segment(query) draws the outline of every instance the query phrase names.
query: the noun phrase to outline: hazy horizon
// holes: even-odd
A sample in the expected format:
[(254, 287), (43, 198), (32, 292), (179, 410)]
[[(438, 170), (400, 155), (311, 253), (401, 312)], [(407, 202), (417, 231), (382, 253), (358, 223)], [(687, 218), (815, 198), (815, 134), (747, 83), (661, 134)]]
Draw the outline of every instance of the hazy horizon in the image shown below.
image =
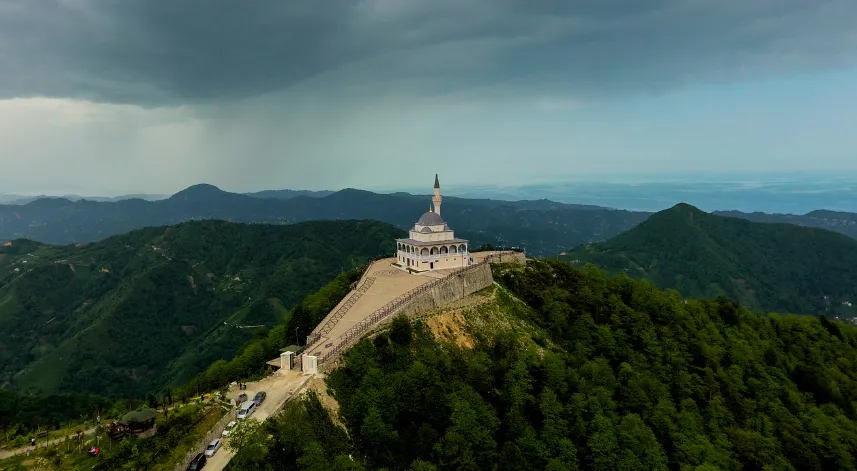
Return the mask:
[[(538, 183), (513, 186), (505, 185), (445, 185), (444, 174), (439, 174), (443, 195), (470, 198), (486, 198), (509, 201), (546, 199), (562, 203), (592, 205), (639, 211), (660, 211), (683, 201), (707, 211), (730, 210), (801, 214), (820, 209), (851, 212), (857, 212), (857, 173), (794, 172), (769, 173), (737, 173), (692, 173), (652, 175), (603, 175), (596, 179), (545, 179)], [(169, 194), (139, 193), (100, 194), (73, 193), (14, 195), (0, 193), (0, 203), (7, 202), (14, 196), (29, 198), (40, 196), (56, 197), (113, 198), (132, 195), (162, 198), (167, 197), (186, 188), (180, 188)], [(417, 186), (358, 188), (379, 193), (405, 192), (418, 195), (430, 195), (432, 179)], [(303, 188), (258, 188), (242, 191), (218, 186), (221, 190), (238, 193), (251, 193), (270, 190), (314, 191), (338, 191), (344, 188), (309, 189)]]

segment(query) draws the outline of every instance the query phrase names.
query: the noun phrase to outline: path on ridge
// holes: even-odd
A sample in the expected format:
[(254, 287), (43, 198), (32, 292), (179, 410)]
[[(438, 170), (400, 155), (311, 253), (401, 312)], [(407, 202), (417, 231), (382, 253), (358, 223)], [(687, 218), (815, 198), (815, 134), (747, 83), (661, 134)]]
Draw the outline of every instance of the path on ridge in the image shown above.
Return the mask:
[[(306, 354), (321, 357), (337, 345), (339, 336), (371, 315), (376, 311), (400, 296), (422, 285), (445, 277), (458, 269), (449, 269), (413, 274), (398, 269), (392, 266), (396, 258), (388, 258), (374, 261), (363, 275), (356, 286), (319, 324), (319, 328), (314, 331), (322, 335), (305, 350)], [(490, 255), (499, 252), (477, 252), (471, 254), (476, 264), (482, 263)]]
[[(326, 332), (305, 350), (306, 354), (321, 356), (335, 345), (338, 337), (355, 325), (391, 301), (409, 291), (433, 280), (434, 277), (417, 274), (413, 275), (391, 266), (396, 258), (388, 258), (373, 262), (360, 279), (356, 288), (337, 305), (325, 318), (319, 325)], [(344, 313), (340, 308), (345, 308)], [(360, 290), (365, 286), (365, 290)]]

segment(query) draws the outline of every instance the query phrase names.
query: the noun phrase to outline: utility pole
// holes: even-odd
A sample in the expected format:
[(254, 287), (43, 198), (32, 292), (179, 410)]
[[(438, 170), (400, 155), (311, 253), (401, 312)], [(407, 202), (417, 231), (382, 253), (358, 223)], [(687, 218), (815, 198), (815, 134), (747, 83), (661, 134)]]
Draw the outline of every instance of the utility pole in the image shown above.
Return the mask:
[(298, 327), (296, 327), (295, 330), (296, 334), (296, 338), (297, 346), (301, 346), (300, 345), (298, 333)]

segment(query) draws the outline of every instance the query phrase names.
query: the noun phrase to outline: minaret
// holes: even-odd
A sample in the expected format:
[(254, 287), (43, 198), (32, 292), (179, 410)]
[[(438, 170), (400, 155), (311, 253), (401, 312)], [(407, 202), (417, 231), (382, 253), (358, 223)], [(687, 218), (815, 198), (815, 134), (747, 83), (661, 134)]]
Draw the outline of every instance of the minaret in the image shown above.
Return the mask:
[(436, 173), (435, 177), (434, 188), (434, 194), (432, 198), (432, 201), (434, 205), (434, 212), (440, 216), (441, 202), (442, 204), (442, 198), (440, 195), (440, 188), (439, 183), (438, 176)]

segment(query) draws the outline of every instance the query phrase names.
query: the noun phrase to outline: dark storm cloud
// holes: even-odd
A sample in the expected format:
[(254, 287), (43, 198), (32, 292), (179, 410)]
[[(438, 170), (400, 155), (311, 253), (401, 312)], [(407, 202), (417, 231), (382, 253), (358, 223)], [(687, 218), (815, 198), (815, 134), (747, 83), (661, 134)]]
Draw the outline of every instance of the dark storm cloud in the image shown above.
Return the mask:
[(857, 8), (855, 0), (738, 0), (727, 2), (703, 0), (422, 0), (329, 0), (320, 2), (291, 0), (0, 0), (0, 97), (52, 96), (149, 105), (207, 102), (243, 98), (294, 87), (324, 76), (334, 85), (352, 81), (382, 89), (406, 89), (412, 92), (445, 93), (478, 90), (527, 90), (532, 93), (590, 96), (624, 91), (657, 90), (695, 82), (850, 65), (857, 54), (857, 38), (853, 26)]

